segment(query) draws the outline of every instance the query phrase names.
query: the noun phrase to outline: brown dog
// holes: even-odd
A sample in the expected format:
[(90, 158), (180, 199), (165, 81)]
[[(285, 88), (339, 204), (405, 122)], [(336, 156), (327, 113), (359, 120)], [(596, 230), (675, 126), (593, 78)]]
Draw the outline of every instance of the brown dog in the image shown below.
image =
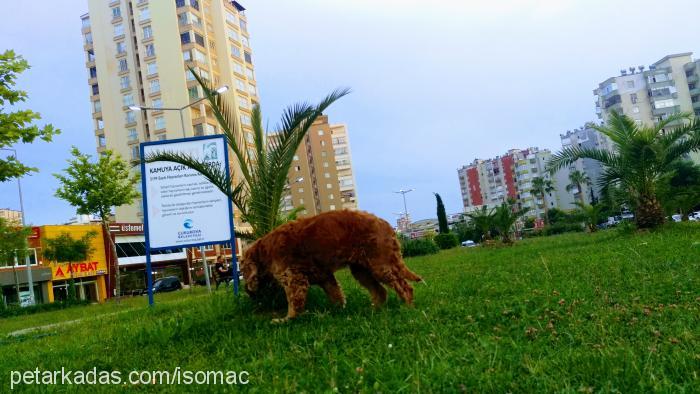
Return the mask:
[(387, 294), (382, 284), (386, 284), (395, 290), (399, 297), (408, 304), (413, 304), (413, 289), (407, 280), (422, 281), (421, 277), (410, 271), (403, 262), (398, 241), (392, 228), (387, 222), (369, 213), (344, 210), (329, 212), (285, 224), (255, 242), (244, 254), (240, 267), (245, 280), (245, 289), (252, 296), (257, 292), (260, 284), (274, 280), (284, 289), (288, 304), (288, 312), (285, 319), (274, 319), (279, 322), (296, 317), (304, 309), (309, 285), (320, 285), (332, 302), (345, 305), (345, 297), (333, 273), (349, 265), (352, 275), (370, 292), (374, 306), (382, 305), (386, 300)]

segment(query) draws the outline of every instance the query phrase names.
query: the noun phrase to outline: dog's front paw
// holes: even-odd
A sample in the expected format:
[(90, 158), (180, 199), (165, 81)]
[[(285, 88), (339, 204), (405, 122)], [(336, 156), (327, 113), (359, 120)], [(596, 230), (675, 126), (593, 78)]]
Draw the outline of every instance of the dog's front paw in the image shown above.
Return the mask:
[(271, 320), (271, 324), (283, 324), (289, 321), (290, 319), (287, 317), (283, 318), (275, 318)]

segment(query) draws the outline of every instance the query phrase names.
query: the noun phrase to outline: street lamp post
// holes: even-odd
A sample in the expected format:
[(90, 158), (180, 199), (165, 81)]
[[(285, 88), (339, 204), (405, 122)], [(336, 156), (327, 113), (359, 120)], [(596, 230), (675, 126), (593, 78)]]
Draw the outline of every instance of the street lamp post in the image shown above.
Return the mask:
[(405, 218), (407, 228), (410, 232), (411, 226), (412, 228), (410, 221), (408, 214), (409, 215), (407, 208), (406, 198), (406, 194), (412, 191), (414, 191), (414, 189), (410, 188), (412, 189), (406, 189), (408, 190), (401, 189), (398, 191), (394, 191), (394, 193), (401, 194), (402, 194), (404, 206), (404, 210)]
[[(205, 96), (182, 107), (157, 108), (153, 107), (133, 106), (129, 106), (129, 109), (135, 111), (179, 111), (182, 133), (182, 138), (186, 138), (186, 132), (183, 112), (184, 110), (201, 102), (207, 98)], [(202, 260), (205, 273), (205, 278), (208, 290), (211, 294), (211, 287), (209, 277), (209, 271), (204, 246), (200, 247), (200, 253)], [(227, 85), (223, 85), (214, 91), (215, 94), (221, 94), (225, 92), (229, 89)], [(192, 282), (191, 271), (189, 265), (189, 260), (187, 260), (187, 269), (189, 285), (192, 287)], [(191, 254), (194, 258), (194, 253)]]
[[(25, 261), (27, 269), (27, 278), (30, 296), (30, 300), (29, 301), (30, 305), (34, 305), (35, 301), (34, 297), (33, 280), (33, 275), (32, 275), (30, 258), (28, 252), (28, 246), (25, 255)], [(24, 208), (23, 203), (23, 196), (21, 186), (20, 177), (17, 177), (17, 182), (19, 197), (20, 208), (21, 214), (22, 226), (26, 226), (26, 221)], [(16, 149), (10, 148), (1, 148), (0, 150), (9, 151), (13, 152), (13, 156), (17, 161), (17, 153)]]

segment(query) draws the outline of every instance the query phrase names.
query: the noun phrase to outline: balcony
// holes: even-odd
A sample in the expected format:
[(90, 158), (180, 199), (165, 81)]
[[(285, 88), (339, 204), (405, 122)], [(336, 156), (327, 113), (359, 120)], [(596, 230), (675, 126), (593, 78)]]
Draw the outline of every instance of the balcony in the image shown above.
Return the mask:
[(651, 113), (655, 116), (660, 116), (673, 114), (681, 112), (680, 111), (680, 106), (678, 105), (673, 105), (675, 106), (660, 108), (653, 108)]
[(688, 84), (689, 83), (695, 83), (699, 82), (699, 78), (698, 74), (694, 74), (692, 75), (687, 77)]

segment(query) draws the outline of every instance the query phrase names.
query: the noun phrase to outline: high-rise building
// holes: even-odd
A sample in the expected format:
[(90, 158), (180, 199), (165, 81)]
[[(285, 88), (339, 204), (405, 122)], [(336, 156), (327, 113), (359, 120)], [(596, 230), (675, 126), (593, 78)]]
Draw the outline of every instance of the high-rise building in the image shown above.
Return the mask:
[(681, 112), (700, 113), (700, 104), (693, 105), (700, 100), (697, 79), (698, 72), (697, 68), (698, 62), (692, 60), (692, 52), (669, 55), (648, 66), (631, 67), (620, 70), (620, 75), (606, 79), (593, 91), (596, 96), (596, 111), (600, 119), (607, 123), (610, 112), (614, 110), (627, 115), (638, 123), (651, 126), (673, 114)]
[(539, 177), (547, 179), (552, 179), (547, 171), (545, 171), (547, 162), (551, 157), (551, 151), (544, 149), (532, 148), (522, 150), (516, 149), (509, 150), (505, 155), (486, 160), (476, 159), (470, 164), (458, 169), (458, 173), (465, 213), (479, 209), (483, 206), (493, 208), (510, 199), (514, 200), (520, 207), (529, 209), (527, 216), (534, 217), (543, 217), (545, 204), (551, 208), (560, 206), (555, 193), (548, 193), (543, 201), (539, 196), (532, 195), (532, 179)]
[(324, 212), (343, 209), (357, 209), (358, 205), (347, 130), (346, 126), (329, 124), (327, 116), (321, 115), (312, 125), (304, 141), (298, 148), (289, 173), (289, 188), (284, 200), (283, 210), (289, 211), (296, 207), (304, 207), (298, 216), (303, 217), (311, 216)]
[[(580, 159), (570, 166), (564, 168), (555, 174), (555, 181), (558, 186), (556, 191), (560, 209), (568, 210), (576, 208), (575, 202), (580, 200), (582, 196), (587, 205), (600, 198), (600, 188), (598, 184), (598, 180), (603, 171), (603, 167), (598, 161), (590, 159)], [(602, 134), (593, 128), (594, 124), (590, 122), (581, 127), (573, 130), (569, 130), (564, 134), (560, 134), (562, 148), (578, 147), (588, 149), (610, 149), (608, 144), (609, 142)], [(567, 186), (571, 184), (568, 176), (574, 171), (579, 171), (588, 176), (591, 181), (590, 185), (583, 184), (580, 191), (575, 185), (571, 185), (570, 191), (567, 191)]]
[(12, 224), (19, 225), (23, 225), (22, 220), (22, 215), (21, 211), (15, 210), (8, 208), (0, 208), (0, 218), (5, 220), (7, 223)]
[[(98, 154), (108, 149), (120, 154), (125, 160), (139, 161), (139, 142), (216, 134), (220, 131), (207, 101), (197, 101), (204, 95), (189, 68), (193, 70), (215, 88), (228, 86), (229, 90), (224, 93), (232, 105), (235, 116), (239, 118), (244, 133), (249, 133), (251, 123), (250, 108), (259, 101), (244, 7), (235, 0), (88, 0), (89, 12), (81, 17), (96, 141)], [(116, 220), (122, 222), (142, 222), (141, 200), (132, 205), (116, 208)], [(232, 164), (232, 173), (235, 181), (238, 172)], [(179, 111), (166, 108), (185, 108)], [(149, 110), (133, 110), (140, 107)]]

